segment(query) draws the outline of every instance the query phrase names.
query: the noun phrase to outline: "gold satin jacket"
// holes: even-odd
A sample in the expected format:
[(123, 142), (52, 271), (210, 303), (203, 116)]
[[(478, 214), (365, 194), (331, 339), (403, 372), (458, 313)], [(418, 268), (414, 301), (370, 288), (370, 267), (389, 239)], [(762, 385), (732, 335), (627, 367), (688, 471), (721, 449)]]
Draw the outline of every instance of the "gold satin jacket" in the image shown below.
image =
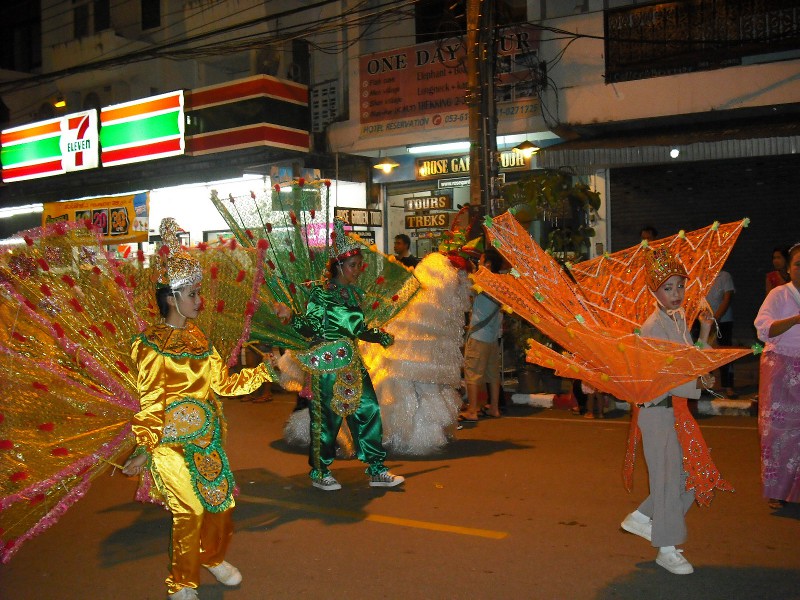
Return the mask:
[(164, 435), (165, 409), (175, 402), (188, 398), (210, 404), (214, 414), (221, 417), (221, 404), (214, 394), (225, 396), (244, 395), (255, 391), (265, 382), (272, 380), (268, 367), (263, 363), (256, 368), (243, 370), (238, 374), (229, 375), (226, 364), (201, 331), (192, 322), (183, 329), (178, 329), (162, 324), (152, 326), (133, 339), (131, 355), (138, 367), (137, 385), (141, 410), (133, 417), (132, 428), (137, 444), (149, 453), (161, 442)]

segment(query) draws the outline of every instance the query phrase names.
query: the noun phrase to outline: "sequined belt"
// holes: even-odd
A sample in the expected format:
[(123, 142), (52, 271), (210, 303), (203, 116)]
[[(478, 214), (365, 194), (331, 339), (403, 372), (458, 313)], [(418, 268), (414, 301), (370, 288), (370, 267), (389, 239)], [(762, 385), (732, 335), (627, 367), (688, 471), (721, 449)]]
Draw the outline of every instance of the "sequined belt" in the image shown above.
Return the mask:
[(336, 378), (333, 387), (333, 393), (330, 405), (333, 412), (340, 416), (345, 417), (355, 413), (359, 407), (362, 390), (361, 360), (351, 340), (346, 338), (333, 341), (325, 341), (315, 345), (305, 353), (298, 354), (297, 357), (305, 370), (311, 372), (313, 376), (318, 377), (325, 373), (336, 373)]

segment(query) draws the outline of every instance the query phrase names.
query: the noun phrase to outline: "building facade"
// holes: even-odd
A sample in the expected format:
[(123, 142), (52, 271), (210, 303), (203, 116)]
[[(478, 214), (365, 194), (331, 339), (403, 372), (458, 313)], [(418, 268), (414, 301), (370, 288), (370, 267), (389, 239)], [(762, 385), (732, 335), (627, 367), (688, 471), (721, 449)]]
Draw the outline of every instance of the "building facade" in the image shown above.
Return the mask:
[[(388, 250), (396, 233), (412, 233), (416, 254), (428, 252), (470, 194), (464, 171), (470, 133), (465, 60), (470, 0), (341, 0), (316, 2), (240, 0), (140, 0), (119, 3), (106, 0), (4, 2), (0, 91), (3, 129), (182, 89), (190, 93), (264, 76), (307, 88), (307, 147), (289, 148), (273, 139), (211, 153), (194, 152), (172, 158), (3, 184), (0, 188), (0, 207), (198, 183), (261, 174), (265, 185), (276, 164), (295, 174), (309, 168), (343, 184), (336, 205), (382, 211), (382, 226), (370, 227), (380, 248)], [(796, 242), (800, 84), (800, 0), (681, 0), (676, 2), (499, 0), (494, 3), (494, 42), (482, 61), (491, 63), (491, 120), (496, 131), (498, 174), (492, 189), (539, 169), (564, 170), (602, 193), (603, 205), (597, 216), (597, 242), (614, 251), (639, 241), (639, 228), (650, 223), (664, 235), (749, 216), (752, 222), (725, 266), (736, 280), (737, 339), (751, 338), (748, 324), (762, 298), (772, 247)], [(286, 116), (264, 92), (255, 106), (245, 102), (234, 111), (218, 110), (186, 125), (188, 136), (252, 126)], [(525, 140), (542, 149), (523, 162), (512, 150)], [(3, 230), (31, 226), (31, 218), (14, 221)], [(371, 166), (387, 162), (395, 164), (384, 172)], [(297, 128), (297, 116), (278, 126)]]

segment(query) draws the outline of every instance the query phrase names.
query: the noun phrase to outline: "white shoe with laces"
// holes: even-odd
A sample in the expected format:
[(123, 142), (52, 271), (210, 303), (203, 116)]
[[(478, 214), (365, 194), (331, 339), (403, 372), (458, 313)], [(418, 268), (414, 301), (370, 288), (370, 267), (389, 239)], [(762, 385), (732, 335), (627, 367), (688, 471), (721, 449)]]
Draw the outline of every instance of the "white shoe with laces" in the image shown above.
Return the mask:
[(324, 477), (319, 479), (312, 479), (312, 486), (319, 489), (326, 491), (331, 491), (340, 490), (342, 486), (332, 475), (328, 475)]
[(393, 474), (387, 470), (377, 475), (370, 476), (369, 481), (369, 485), (372, 487), (394, 487), (403, 483), (404, 481), (404, 477)]
[(181, 589), (177, 592), (169, 595), (169, 600), (199, 600), (199, 597), (195, 588), (186, 587)]
[(224, 561), (213, 567), (206, 567), (221, 584), (228, 586), (235, 586), (241, 583), (242, 579), (242, 575), (238, 569), (226, 561)]
[(656, 563), (672, 573), (681, 575), (694, 573), (693, 567), (682, 555), (683, 550), (675, 548), (668, 550), (660, 549), (656, 559)]
[(652, 520), (648, 519), (644, 521), (637, 517), (634, 513), (630, 513), (625, 518), (621, 524), (621, 528), (626, 531), (635, 535), (637, 535), (651, 542), (652, 530)]

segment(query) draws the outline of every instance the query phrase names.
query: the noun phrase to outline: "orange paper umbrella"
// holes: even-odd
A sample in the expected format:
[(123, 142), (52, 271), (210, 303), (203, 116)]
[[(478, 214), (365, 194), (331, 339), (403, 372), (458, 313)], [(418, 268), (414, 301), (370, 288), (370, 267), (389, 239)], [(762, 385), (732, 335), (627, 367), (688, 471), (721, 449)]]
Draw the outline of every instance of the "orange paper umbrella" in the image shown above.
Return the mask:
[[(537, 245), (509, 213), (487, 220), (486, 227), (489, 240), (513, 266), (510, 274), (495, 274), (482, 267), (473, 277), (476, 287), (499, 301), (507, 312), (516, 312), (564, 349), (561, 354), (535, 342), (527, 355), (528, 361), (553, 369), (561, 376), (582, 380), (597, 388), (631, 403), (643, 403), (695, 378), (748, 353), (749, 349), (705, 349), (641, 337), (637, 330), (652, 310), (642, 268), (633, 262), (638, 253), (632, 252), (627, 261), (630, 279), (618, 274), (606, 276), (601, 286), (607, 294), (600, 297), (591, 286), (573, 282), (554, 259)], [(725, 226), (722, 235), (716, 235), (720, 228), (712, 226), (706, 238), (716, 238), (720, 247), (715, 250), (716, 261), (690, 256), (687, 249), (682, 257), (702, 280), (691, 288), (697, 294), (705, 291), (723, 263), (740, 227)], [(695, 247), (697, 254), (708, 254), (709, 244), (686, 243), (686, 248)], [(631, 309), (637, 301), (650, 307), (643, 316)], [(613, 311), (622, 306), (630, 310), (619, 315)], [(675, 236), (683, 247), (685, 238)]]

